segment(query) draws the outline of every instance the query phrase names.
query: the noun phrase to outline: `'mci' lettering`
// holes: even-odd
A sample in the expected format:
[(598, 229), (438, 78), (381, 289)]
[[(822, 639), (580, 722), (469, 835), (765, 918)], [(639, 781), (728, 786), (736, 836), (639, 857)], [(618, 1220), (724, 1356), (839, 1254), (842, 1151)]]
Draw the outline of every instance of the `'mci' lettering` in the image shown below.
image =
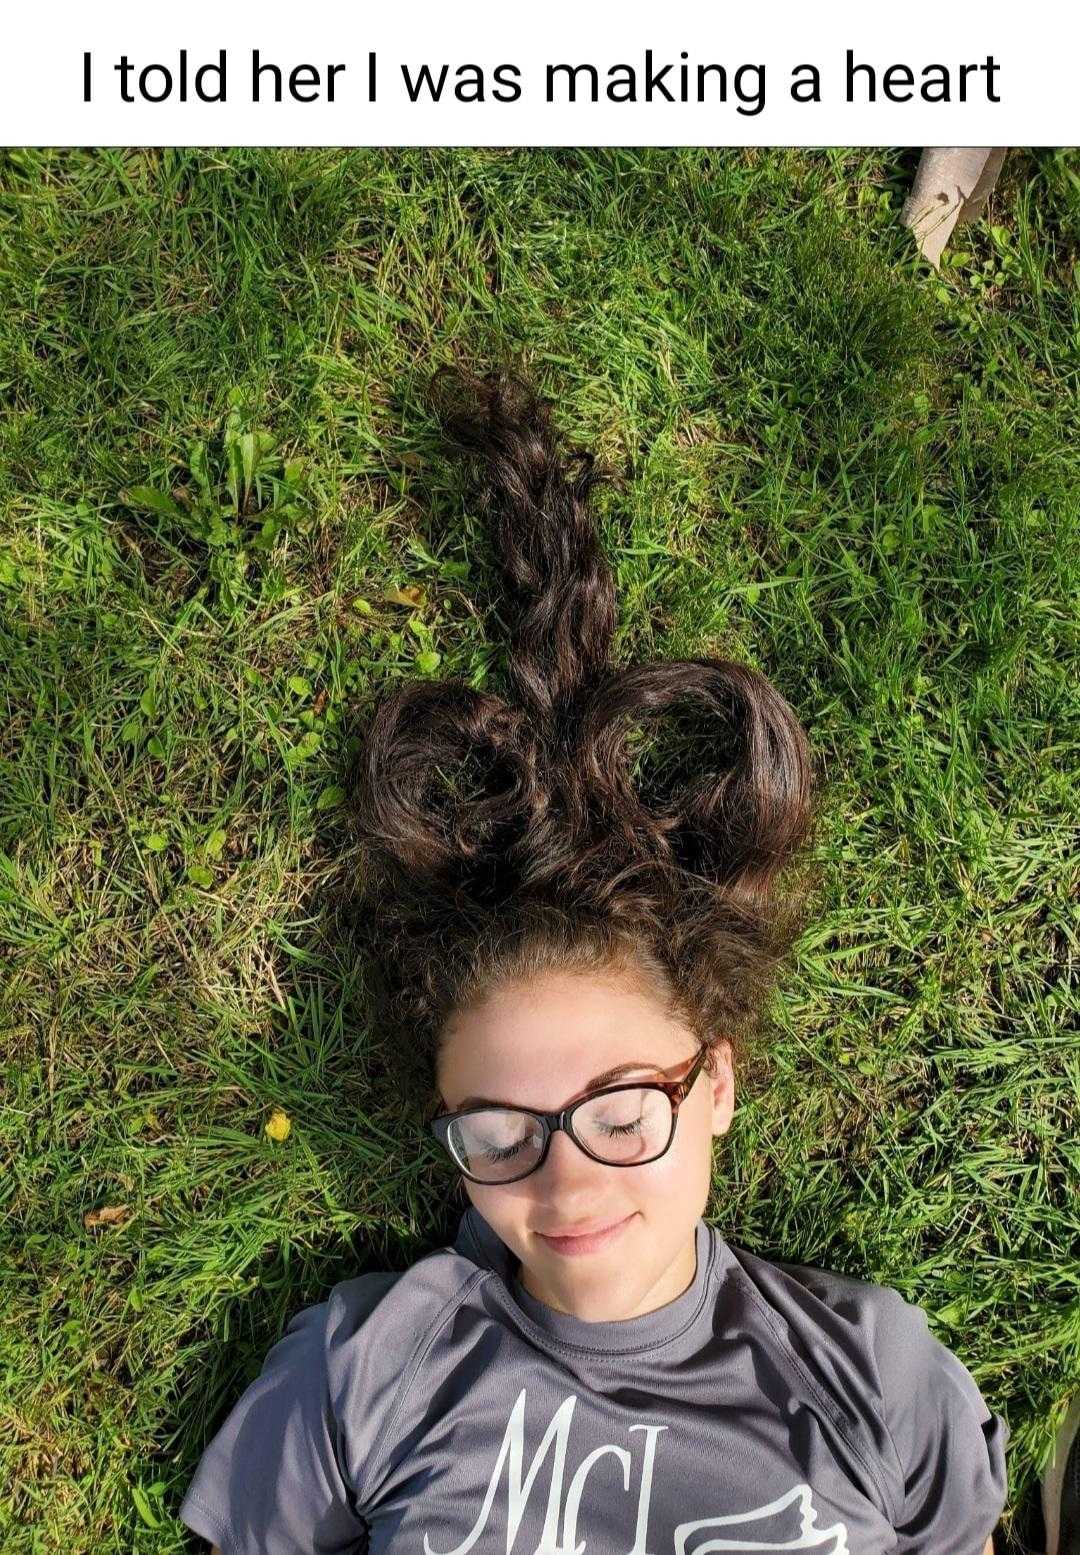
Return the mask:
[[(613, 1455), (622, 1466), (625, 1490), (629, 1492), (631, 1481), (631, 1454), (614, 1444), (599, 1446), (580, 1463), (564, 1496), (567, 1439), (577, 1395), (569, 1395), (555, 1412), (523, 1481), (525, 1387), (521, 1389), (511, 1414), (477, 1520), (467, 1537), (451, 1551), (435, 1551), (424, 1533), (424, 1555), (466, 1555), (486, 1528), (505, 1464), (507, 1473), (507, 1555), (511, 1553), (535, 1480), (550, 1450), (554, 1447), (543, 1530), (534, 1555), (583, 1555), (587, 1541), (576, 1542), (577, 1518), (588, 1475), (594, 1464), (607, 1453)], [(647, 1437), (638, 1496), (637, 1518), (634, 1543), (627, 1555), (649, 1555), (646, 1540), (657, 1434), (667, 1426), (634, 1424), (629, 1431), (644, 1431)]]

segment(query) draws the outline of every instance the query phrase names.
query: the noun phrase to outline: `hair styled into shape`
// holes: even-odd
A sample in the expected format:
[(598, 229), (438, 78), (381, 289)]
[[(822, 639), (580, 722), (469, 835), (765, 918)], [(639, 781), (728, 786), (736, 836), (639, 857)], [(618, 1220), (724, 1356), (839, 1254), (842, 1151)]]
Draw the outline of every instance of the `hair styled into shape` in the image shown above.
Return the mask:
[[(619, 665), (608, 662), (616, 621), (616, 587), (588, 506), (591, 489), (605, 478), (588, 451), (561, 457), (550, 409), (517, 371), (503, 368), (481, 378), (447, 367), (431, 379), (431, 403), (452, 443), (479, 466), (480, 502), (504, 587), (509, 640), (506, 695), (453, 678), (408, 683), (381, 697), (366, 729), (355, 784), (363, 878), (357, 930), (375, 965), (377, 1019), (433, 1062), (448, 1016), (551, 970), (626, 980), (650, 993), (712, 1049), (726, 1038), (737, 1061), (747, 1057), (762, 1028), (775, 973), (805, 921), (806, 880), (791, 867), (807, 857), (814, 810), (807, 739), (791, 706), (761, 673), (744, 664), (709, 657)], [(691, 758), (647, 761), (643, 738), (661, 742), (681, 733)]]

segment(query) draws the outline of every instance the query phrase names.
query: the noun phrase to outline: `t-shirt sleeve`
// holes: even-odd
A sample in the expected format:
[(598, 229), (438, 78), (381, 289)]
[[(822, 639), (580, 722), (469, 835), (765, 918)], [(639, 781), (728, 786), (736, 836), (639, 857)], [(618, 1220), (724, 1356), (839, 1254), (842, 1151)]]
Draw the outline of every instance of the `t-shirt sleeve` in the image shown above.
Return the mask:
[(891, 1290), (893, 1301), (880, 1327), (875, 1346), (882, 1385), (886, 1427), (897, 1455), (894, 1526), (898, 1539), (891, 1555), (979, 1555), (997, 1524), (1008, 1495), (1005, 1450), (1010, 1434), (1006, 1420), (989, 1409), (973, 1378), (960, 1359), (931, 1333), (925, 1310)]
[(248, 1386), (203, 1454), (180, 1508), (179, 1517), (187, 1526), (228, 1555), (333, 1555), (364, 1549), (366, 1526), (344, 1475), (338, 1428), (331, 1405), (326, 1352), (328, 1301), (297, 1313), (267, 1355), (259, 1376)]

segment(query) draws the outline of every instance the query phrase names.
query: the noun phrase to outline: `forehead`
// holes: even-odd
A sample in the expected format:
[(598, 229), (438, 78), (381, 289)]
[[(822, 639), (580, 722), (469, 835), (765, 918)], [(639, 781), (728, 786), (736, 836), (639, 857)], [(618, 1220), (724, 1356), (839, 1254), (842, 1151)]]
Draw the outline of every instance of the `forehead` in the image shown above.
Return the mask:
[(531, 983), (502, 989), (475, 1007), (456, 1012), (446, 1026), (438, 1058), (439, 1085), (447, 1105), (453, 1109), (471, 1103), (471, 1097), (553, 1109), (603, 1082), (614, 1069), (626, 1069), (610, 1081), (666, 1070), (685, 1061), (697, 1048), (691, 1032), (667, 1012), (661, 1001), (632, 985), (580, 974), (552, 974)]

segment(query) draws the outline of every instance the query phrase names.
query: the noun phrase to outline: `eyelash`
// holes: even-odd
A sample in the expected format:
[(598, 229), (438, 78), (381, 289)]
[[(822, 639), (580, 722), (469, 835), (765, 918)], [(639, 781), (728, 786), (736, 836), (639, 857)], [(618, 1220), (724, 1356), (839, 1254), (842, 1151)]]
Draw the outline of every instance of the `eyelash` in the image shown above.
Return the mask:
[[(510, 1159), (522, 1148), (522, 1142), (512, 1147), (488, 1147), (485, 1151), (485, 1155), (488, 1160), (494, 1162)], [(640, 1120), (636, 1120), (630, 1124), (616, 1125), (606, 1130), (609, 1137), (617, 1135), (627, 1135), (640, 1127)]]

